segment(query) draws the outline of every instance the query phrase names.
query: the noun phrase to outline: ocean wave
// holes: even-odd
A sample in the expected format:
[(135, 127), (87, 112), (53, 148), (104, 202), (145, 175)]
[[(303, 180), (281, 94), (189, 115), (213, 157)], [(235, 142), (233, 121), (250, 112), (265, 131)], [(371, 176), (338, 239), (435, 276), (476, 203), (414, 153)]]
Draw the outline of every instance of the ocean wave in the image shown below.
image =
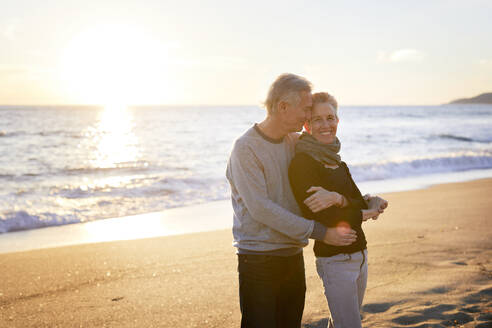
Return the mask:
[(45, 136), (50, 136), (65, 135), (69, 133), (68, 131), (60, 130), (55, 130), (51, 131), (43, 131), (35, 133), (32, 135)]
[(41, 176), (41, 174), (37, 173), (24, 173), (26, 174), (22, 174), (22, 176), (27, 177), (34, 177)]
[(55, 136), (67, 137), (72, 138), (79, 139), (84, 137), (84, 135), (79, 132), (75, 132), (66, 130), (42, 131), (40, 132), (20, 131), (13, 131), (9, 132), (2, 130), (0, 130), (0, 137), (4, 137), (8, 138), (22, 136), (46, 137)]
[(4, 131), (0, 131), (0, 137), (4, 137), (7, 138), (11, 137), (27, 135), (28, 133), (24, 131), (16, 131), (10, 132)]
[(43, 131), (35, 133), (32, 133), (31, 135), (44, 137), (55, 136), (67, 137), (71, 138), (80, 139), (85, 137), (81, 132), (65, 130), (54, 130), (52, 131)]
[[(72, 189), (50, 190), (50, 196), (33, 202), (19, 204), (14, 211), (5, 210), (0, 212), (0, 234), (16, 231), (26, 230), (84, 222), (160, 211), (171, 208), (187, 206), (206, 202), (226, 199), (229, 195), (228, 183), (223, 179), (211, 179), (201, 180), (192, 178), (190, 179), (157, 179), (150, 186), (107, 188), (103, 186), (87, 189), (78, 187)], [(54, 200), (61, 197), (67, 200), (61, 202), (66, 204), (65, 208), (59, 206), (60, 202)], [(35, 211), (42, 203), (43, 210)], [(24, 197), (23, 193), (14, 196), (18, 198)], [(9, 200), (5, 199), (5, 205)]]
[(400, 161), (387, 161), (371, 164), (361, 164), (351, 165), (348, 163), (354, 179), (360, 182), (365, 181), (381, 180), (429, 174), (453, 172), (477, 169), (483, 169), (492, 168), (492, 152), (484, 151), (483, 152), (460, 154), (447, 154), (432, 157), (411, 159)]
[(16, 181), (18, 182), (41, 176), (43, 174), (33, 173), (26, 173), (24, 174), (0, 174), (0, 179), (10, 181)]
[(104, 196), (121, 197), (150, 197), (176, 195), (182, 195), (192, 191), (208, 190), (208, 186), (216, 185), (219, 181), (208, 179), (186, 178), (170, 178), (148, 177), (146, 178), (136, 178), (122, 183), (116, 182), (116, 184), (109, 183), (96, 185), (67, 186), (62, 188), (55, 187), (50, 190), (50, 195), (55, 196), (60, 196), (69, 199), (78, 199)]
[(126, 162), (116, 163), (115, 166), (107, 167), (83, 167), (67, 168), (63, 169), (63, 172), (70, 175), (76, 175), (93, 174), (106, 173), (128, 171), (147, 171), (149, 167), (149, 162), (145, 161), (136, 161), (132, 162)]
[(119, 162), (114, 164), (114, 166), (104, 167), (95, 167), (91, 166), (83, 167), (65, 167), (61, 172), (68, 175), (75, 175), (98, 174), (105, 173), (103, 174), (116, 173), (139, 173), (143, 172), (147, 173), (170, 172), (188, 172), (191, 170), (190, 167), (165, 165), (161, 163), (152, 163), (146, 160), (138, 160), (140, 161)]
[(437, 136), (445, 139), (451, 139), (460, 141), (464, 141), (473, 142), (474, 140), (474, 139), (466, 137), (458, 136), (450, 134), (441, 134)]
[(82, 222), (77, 218), (73, 215), (67, 215), (63, 216), (55, 213), (43, 213), (36, 215), (30, 214), (25, 211), (16, 211), (14, 212), (10, 212), (0, 215), (0, 233), (5, 233), (9, 232), (33, 229), (41, 228), (51, 226), (63, 225)]
[(492, 142), (492, 140), (490, 140), (476, 139), (462, 136), (450, 134), (440, 134), (436, 136), (443, 139), (450, 139), (458, 141), (471, 142), (488, 143)]

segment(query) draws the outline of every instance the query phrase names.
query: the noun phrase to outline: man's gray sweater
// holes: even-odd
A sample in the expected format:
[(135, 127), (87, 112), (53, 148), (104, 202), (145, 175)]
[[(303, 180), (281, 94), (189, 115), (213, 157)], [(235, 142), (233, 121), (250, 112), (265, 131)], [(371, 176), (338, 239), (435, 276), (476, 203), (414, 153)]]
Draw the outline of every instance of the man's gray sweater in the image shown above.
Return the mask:
[(234, 246), (238, 248), (239, 253), (244, 252), (255, 252), (280, 253), (284, 250), (288, 250), (288, 253), (299, 251), (308, 244), (308, 239), (313, 232), (314, 221), (305, 219), (300, 216), (300, 211), (290, 187), (288, 175), (288, 167), (294, 155), (295, 147), (298, 135), (294, 133), (290, 134), (279, 140), (274, 140), (262, 134), (256, 124), (236, 140), (228, 163), (226, 175), (231, 187), (231, 195), (234, 214), (233, 230)]

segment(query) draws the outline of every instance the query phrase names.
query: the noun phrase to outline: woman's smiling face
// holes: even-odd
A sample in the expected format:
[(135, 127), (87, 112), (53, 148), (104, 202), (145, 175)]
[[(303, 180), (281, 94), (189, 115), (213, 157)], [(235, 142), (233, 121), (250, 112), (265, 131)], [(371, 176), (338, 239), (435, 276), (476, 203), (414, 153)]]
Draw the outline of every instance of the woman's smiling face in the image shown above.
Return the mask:
[(312, 110), (312, 114), (310, 122), (310, 131), (313, 137), (322, 143), (328, 144), (333, 143), (336, 137), (337, 128), (339, 120), (335, 110), (330, 103), (324, 102), (326, 103), (318, 103), (314, 106)]

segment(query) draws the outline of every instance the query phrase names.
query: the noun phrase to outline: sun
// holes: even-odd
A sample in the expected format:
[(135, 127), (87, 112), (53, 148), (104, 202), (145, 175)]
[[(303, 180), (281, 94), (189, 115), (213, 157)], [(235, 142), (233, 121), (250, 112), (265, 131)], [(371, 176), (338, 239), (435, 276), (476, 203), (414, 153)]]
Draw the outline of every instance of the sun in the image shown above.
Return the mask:
[(113, 106), (122, 106), (132, 104), (147, 104), (161, 102), (170, 91), (166, 73), (168, 63), (165, 46), (152, 37), (150, 33), (144, 31), (135, 26), (120, 24), (106, 24), (93, 27), (82, 32), (70, 41), (62, 55), (60, 62), (60, 75), (63, 87), (71, 99), (80, 103), (97, 104)]

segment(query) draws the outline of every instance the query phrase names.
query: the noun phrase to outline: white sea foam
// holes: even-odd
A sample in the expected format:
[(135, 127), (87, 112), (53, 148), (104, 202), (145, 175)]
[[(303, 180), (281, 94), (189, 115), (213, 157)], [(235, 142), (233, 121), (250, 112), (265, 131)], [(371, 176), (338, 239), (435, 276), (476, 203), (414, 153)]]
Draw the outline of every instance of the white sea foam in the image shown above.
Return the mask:
[(441, 173), (470, 170), (475, 169), (484, 169), (492, 167), (492, 152), (484, 151), (478, 152), (471, 152), (455, 154), (445, 154), (429, 157), (410, 159), (398, 161), (384, 161), (379, 163), (367, 164), (349, 165), (353, 177), (357, 182), (391, 179), (437, 173)]
[(14, 212), (6, 213), (0, 217), (0, 233), (40, 228), (81, 222), (81, 220), (72, 215), (68, 215), (62, 216), (55, 213), (42, 213), (38, 215), (34, 215), (30, 214), (25, 211)]

